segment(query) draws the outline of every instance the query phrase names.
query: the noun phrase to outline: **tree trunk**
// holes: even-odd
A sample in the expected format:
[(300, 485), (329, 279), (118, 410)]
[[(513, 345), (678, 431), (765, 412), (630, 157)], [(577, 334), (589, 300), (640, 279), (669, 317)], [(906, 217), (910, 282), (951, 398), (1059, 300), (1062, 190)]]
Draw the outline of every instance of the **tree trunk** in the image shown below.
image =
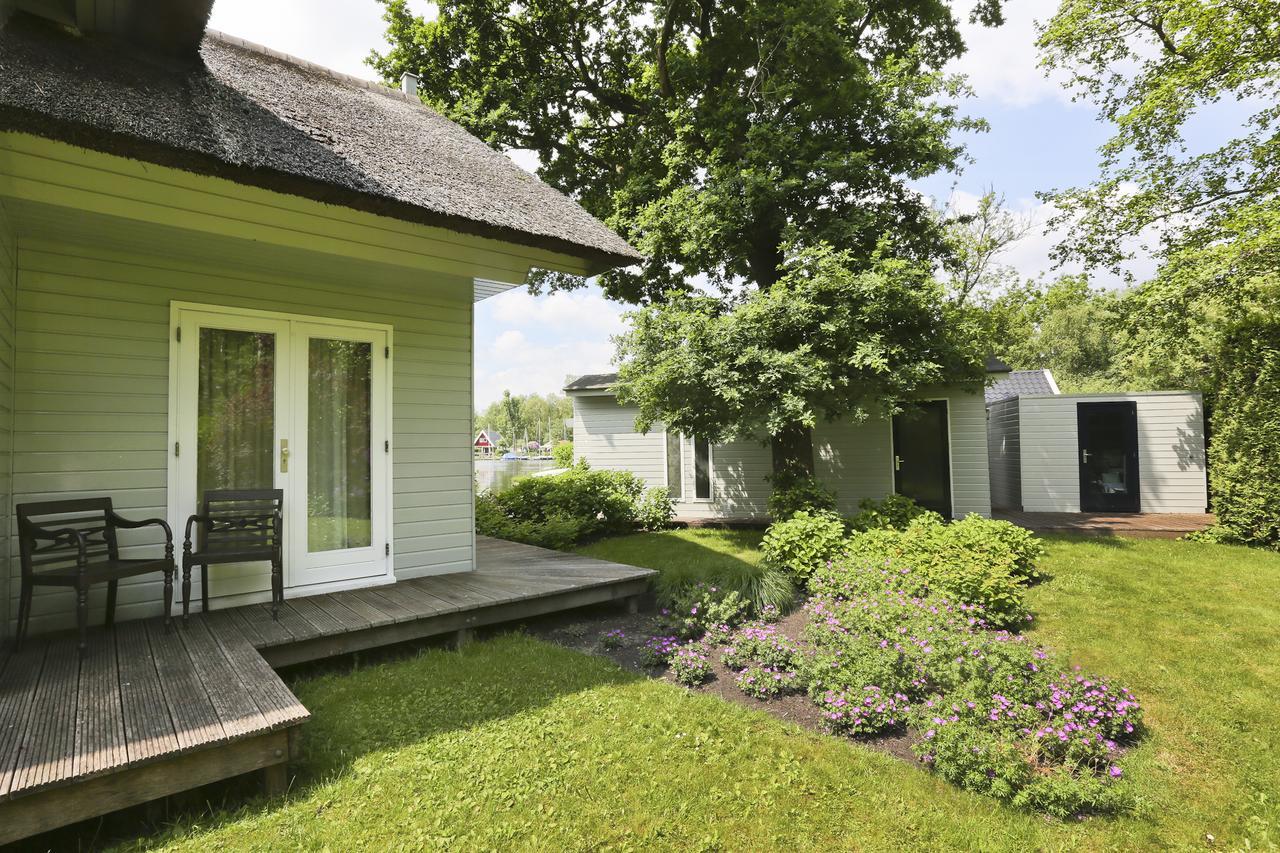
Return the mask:
[(773, 480), (777, 483), (787, 482), (799, 478), (812, 477), (814, 473), (814, 458), (812, 429), (797, 424), (788, 427), (771, 437)]

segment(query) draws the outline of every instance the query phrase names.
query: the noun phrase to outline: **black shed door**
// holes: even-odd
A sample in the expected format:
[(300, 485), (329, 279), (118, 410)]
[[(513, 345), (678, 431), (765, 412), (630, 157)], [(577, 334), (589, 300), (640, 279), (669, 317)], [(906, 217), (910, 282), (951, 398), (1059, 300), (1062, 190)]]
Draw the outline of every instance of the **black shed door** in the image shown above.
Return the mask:
[(1140, 512), (1138, 441), (1136, 401), (1121, 402), (1077, 403), (1081, 510), (1087, 512)]
[(948, 433), (947, 401), (929, 401), (918, 404), (911, 410), (893, 417), (892, 438), (894, 458), (894, 486), (896, 492), (911, 498), (924, 507), (940, 514), (945, 518), (951, 518), (951, 486)]

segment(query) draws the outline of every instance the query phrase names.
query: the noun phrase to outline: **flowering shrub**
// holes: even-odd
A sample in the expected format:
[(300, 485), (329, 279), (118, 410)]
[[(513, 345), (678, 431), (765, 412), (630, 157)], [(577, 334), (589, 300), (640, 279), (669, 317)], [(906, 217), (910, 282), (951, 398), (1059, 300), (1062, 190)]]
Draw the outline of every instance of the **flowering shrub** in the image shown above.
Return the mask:
[(673, 636), (656, 636), (648, 637), (641, 648), (641, 655), (644, 665), (654, 667), (665, 665), (680, 646), (680, 638)]
[(621, 648), (625, 642), (625, 632), (621, 629), (612, 629), (603, 633), (600, 639), (600, 643), (603, 648), (611, 650)]
[(795, 669), (799, 653), (794, 643), (784, 636), (774, 624), (756, 622), (745, 625), (732, 634), (722, 652), (722, 661), (729, 669), (740, 670), (754, 663), (781, 669)]
[(1048, 652), (1021, 635), (989, 626), (986, 608), (930, 593), (914, 570), (881, 563), (868, 566), (849, 565), (816, 574), (813, 587), (819, 593), (808, 602), (800, 676), (833, 732), (866, 736), (907, 727), (920, 734), (914, 748), (920, 759), (954, 784), (1050, 814), (1067, 815), (1083, 811), (1112, 812), (1127, 808), (1132, 798), (1117, 786), (1123, 774), (1116, 761), (1122, 749), (1143, 734), (1141, 708), (1131, 693), (1106, 679), (1063, 670)]
[(756, 663), (752, 663), (740, 671), (734, 682), (744, 693), (758, 699), (764, 700), (795, 691), (799, 686), (799, 677), (796, 671)]
[(761, 544), (762, 561), (765, 565), (789, 572), (800, 584), (804, 584), (813, 572), (841, 554), (845, 544), (845, 529), (843, 521), (836, 514), (820, 511), (811, 513), (801, 510), (787, 520), (774, 523), (766, 533)]
[(679, 589), (669, 596), (668, 605), (660, 611), (660, 623), (666, 631), (685, 639), (699, 639), (710, 631), (723, 633), (739, 624), (746, 619), (749, 609), (747, 603), (739, 593), (701, 582)]
[(669, 662), (672, 675), (677, 682), (690, 686), (698, 685), (710, 678), (712, 672), (710, 657), (705, 646), (701, 643), (690, 643), (679, 647), (670, 657)]

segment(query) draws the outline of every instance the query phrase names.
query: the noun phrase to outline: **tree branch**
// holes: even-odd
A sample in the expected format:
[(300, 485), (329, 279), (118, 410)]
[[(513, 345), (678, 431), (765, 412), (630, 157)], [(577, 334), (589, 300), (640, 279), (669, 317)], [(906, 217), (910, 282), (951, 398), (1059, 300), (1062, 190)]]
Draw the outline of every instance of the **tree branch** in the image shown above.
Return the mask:
[(669, 49), (675, 26), (675, 9), (677, 0), (668, 0), (664, 14), (657, 47), (656, 63), (660, 94), (668, 99), (674, 96), (674, 90), (671, 83), (667, 59)]

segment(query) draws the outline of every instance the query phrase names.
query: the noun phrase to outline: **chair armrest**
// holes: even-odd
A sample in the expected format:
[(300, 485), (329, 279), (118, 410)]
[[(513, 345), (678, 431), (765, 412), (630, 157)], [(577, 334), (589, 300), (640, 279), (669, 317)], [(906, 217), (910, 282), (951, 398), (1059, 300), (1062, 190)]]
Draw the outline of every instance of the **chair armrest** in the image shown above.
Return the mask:
[(186, 521), (184, 533), (184, 542), (189, 544), (192, 540), (192, 528), (194, 524), (198, 522), (203, 523), (207, 523), (210, 519), (205, 516), (197, 514), (192, 514)]
[(172, 544), (173, 540), (172, 530), (166, 520), (159, 518), (155, 518), (135, 521), (124, 518), (112, 512), (110, 515), (110, 520), (112, 524), (118, 527), (129, 529), (134, 529), (149, 526), (159, 526), (164, 530), (167, 544)]

